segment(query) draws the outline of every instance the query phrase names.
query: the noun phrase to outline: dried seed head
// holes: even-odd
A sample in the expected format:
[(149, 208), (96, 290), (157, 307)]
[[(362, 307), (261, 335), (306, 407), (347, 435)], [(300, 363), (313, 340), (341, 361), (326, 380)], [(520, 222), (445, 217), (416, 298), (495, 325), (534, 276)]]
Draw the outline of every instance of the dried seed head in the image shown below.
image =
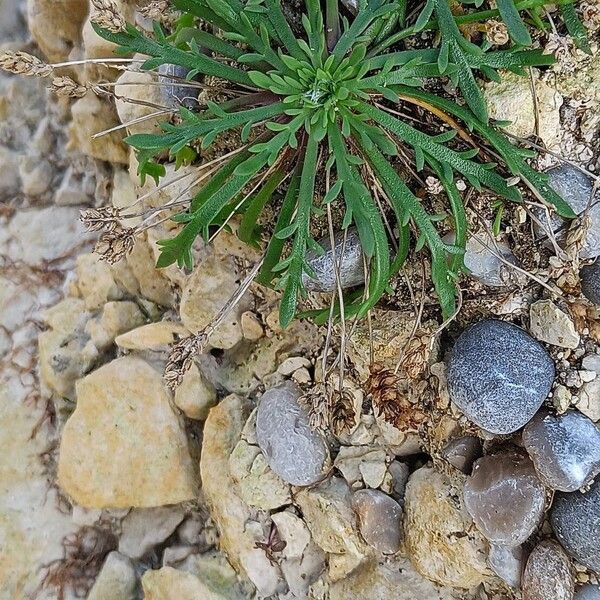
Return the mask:
[(119, 220), (121, 217), (121, 209), (111, 206), (104, 207), (84, 210), (82, 210), (80, 214), (80, 220), (84, 225), (88, 231), (98, 231), (103, 230), (111, 232), (121, 227)]
[(57, 94), (57, 95), (67, 97), (80, 98), (86, 95), (87, 91), (86, 86), (79, 84), (68, 76), (53, 77), (52, 83), (49, 89)]
[(195, 335), (191, 335), (184, 338), (173, 344), (171, 350), (164, 373), (164, 379), (170, 389), (174, 390), (181, 384), (184, 374), (188, 371), (192, 364), (194, 356), (202, 352), (207, 342), (207, 336), (202, 332)]
[(154, 21), (163, 22), (169, 20), (170, 14), (170, 2), (167, 0), (156, 0), (139, 9), (141, 15)]
[(106, 232), (101, 235), (94, 249), (95, 252), (100, 255), (101, 260), (104, 260), (110, 264), (113, 264), (125, 257), (131, 252), (135, 244), (135, 230), (132, 228), (117, 228), (112, 231)]
[(581, 3), (581, 10), (582, 20), (587, 29), (592, 33), (593, 33), (600, 29), (600, 6), (596, 0), (586, 1)]
[(25, 52), (19, 51), (14, 52), (10, 51), (5, 51), (0, 56), (0, 69), (12, 73), (30, 76), (43, 77), (49, 76), (53, 71), (53, 66), (46, 63), (34, 56)]
[(120, 13), (114, 0), (91, 0), (92, 5), (95, 9), (95, 11), (91, 17), (91, 22), (114, 33), (118, 33), (126, 29), (126, 22)]
[(312, 429), (317, 430), (325, 431), (329, 428), (330, 422), (330, 408), (331, 391), (327, 385), (319, 383), (309, 390), (299, 398), (299, 403), (307, 409), (309, 416), (309, 424)]
[(492, 19), (485, 23), (486, 34), (489, 41), (493, 44), (499, 46), (503, 45), (509, 42), (509, 37), (508, 30), (505, 24), (501, 21)]
[(355, 410), (354, 399), (352, 394), (349, 390), (344, 388), (340, 391), (334, 390), (331, 400), (330, 415), (331, 429), (336, 436), (340, 436), (344, 433), (350, 432), (355, 425), (357, 416)]

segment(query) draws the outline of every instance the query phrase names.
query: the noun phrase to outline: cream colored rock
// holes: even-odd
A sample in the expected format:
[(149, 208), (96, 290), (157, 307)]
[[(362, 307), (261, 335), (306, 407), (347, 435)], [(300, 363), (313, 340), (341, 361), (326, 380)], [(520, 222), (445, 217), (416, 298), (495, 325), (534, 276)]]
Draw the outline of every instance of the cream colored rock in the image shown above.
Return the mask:
[(252, 311), (246, 311), (241, 316), (241, 325), (243, 337), (250, 341), (255, 341), (261, 338), (264, 334), (264, 329), (257, 316)]
[(88, 0), (28, 0), (27, 7), (29, 29), (34, 39), (42, 51), (51, 62), (58, 62), (67, 59), (73, 47), (78, 45), (81, 39), (81, 28), (88, 12)]
[(428, 579), (442, 585), (456, 588), (471, 589), (485, 581), (491, 574), (486, 564), (487, 550), (484, 539), (474, 526), (466, 512), (462, 510), (456, 499), (457, 491), (453, 490), (448, 479), (430, 467), (423, 467), (412, 474), (407, 485), (404, 509), (404, 525), (406, 550), (416, 570)]
[(128, 558), (117, 552), (111, 552), (106, 559), (102, 568), (93, 586), (88, 595), (86, 600), (136, 600), (137, 596), (137, 578), (134, 566)]
[[(112, 206), (119, 209), (124, 209), (123, 213), (134, 213), (139, 212), (136, 208), (131, 206), (137, 201), (137, 195), (134, 183), (126, 170), (122, 169), (116, 169), (113, 176), (113, 189), (111, 197), (111, 202)], [(121, 223), (125, 226), (131, 227), (137, 225), (142, 222), (142, 217), (134, 217), (126, 219), (122, 219)]]
[[(220, 310), (237, 290), (239, 286), (241, 277), (234, 261), (231, 257), (221, 257), (211, 254), (202, 263), (198, 264), (189, 278), (182, 292), (180, 311), (181, 318), (185, 326), (193, 333), (197, 333), (210, 324)], [(210, 345), (217, 348), (230, 349), (242, 340), (241, 314), (250, 308), (250, 295), (246, 294), (215, 331), (208, 341)]]
[(112, 301), (105, 304), (102, 310), (101, 316), (97, 319), (92, 320), (87, 323), (86, 331), (91, 337), (93, 343), (99, 350), (103, 350), (107, 348), (114, 342), (116, 337), (130, 330), (140, 326), (144, 323), (145, 317), (136, 303), (131, 301)]
[(171, 307), (175, 302), (175, 295), (168, 280), (162, 275), (161, 270), (156, 268), (155, 261), (152, 251), (147, 241), (143, 239), (138, 239), (132, 251), (127, 257), (126, 261), (138, 281), (140, 292), (143, 296), (159, 305)]
[[(158, 81), (150, 73), (139, 71), (126, 71), (118, 78), (114, 93), (119, 97), (151, 103), (160, 106), (164, 104), (161, 93), (161, 88), (157, 85), (148, 85)], [(165, 114), (148, 119), (149, 115), (157, 113), (158, 109), (155, 107), (117, 99), (116, 106), (121, 123), (125, 124), (130, 123), (127, 128), (128, 134), (157, 133), (161, 131), (157, 125), (169, 117)]]
[[(536, 133), (535, 105), (529, 78), (504, 72), (501, 83), (493, 82), (488, 83), (484, 91), (484, 95), (488, 106), (490, 117), (497, 120), (512, 122), (506, 129), (509, 133), (521, 137), (528, 137)], [(560, 121), (560, 108), (563, 102), (561, 95), (542, 81), (537, 74), (534, 78), (537, 101), (537, 113), (539, 117), (539, 134), (541, 138), (548, 147), (556, 146), (560, 141), (561, 134)]]
[(209, 410), (217, 403), (217, 395), (214, 387), (201, 373), (196, 364), (192, 364), (190, 368), (185, 374), (181, 383), (176, 390), (174, 396), (174, 401), (177, 406), (188, 418), (198, 420), (206, 420)]
[(600, 102), (600, 53), (596, 52), (594, 56), (590, 59), (586, 57), (580, 66), (573, 72), (560, 74), (556, 80), (556, 85), (559, 92), (565, 96), (573, 97), (579, 100), (590, 100), (596, 102)]
[(110, 362), (77, 383), (77, 408), (64, 427), (60, 449), (58, 480), (61, 487), (74, 501), (83, 506), (101, 508), (147, 507), (178, 503), (196, 498), (197, 482), (184, 431), (170, 405), (170, 399), (160, 374), (139, 358), (125, 357)]
[(191, 573), (175, 569), (167, 566), (157, 570), (147, 570), (142, 579), (142, 585), (144, 593), (144, 600), (230, 600), (230, 598), (218, 592), (212, 590), (199, 578)]
[(266, 510), (273, 510), (291, 503), (290, 486), (271, 470), (258, 446), (249, 445), (245, 440), (240, 440), (231, 454), (229, 463), (232, 478), (237, 484), (240, 496), (248, 505)]
[(122, 131), (116, 131), (93, 140), (92, 135), (118, 125), (118, 118), (115, 110), (110, 104), (101, 100), (94, 94), (88, 94), (73, 103), (72, 108), (72, 121), (68, 129), (69, 140), (67, 150), (77, 150), (87, 155), (97, 159), (113, 163), (128, 164), (129, 160), (127, 147), (123, 144), (123, 135)]
[(203, 490), (212, 517), (219, 531), (221, 548), (236, 571), (249, 577), (261, 596), (270, 596), (280, 588), (281, 574), (279, 567), (270, 563), (264, 552), (255, 546), (256, 540), (247, 525), (251, 518), (251, 510), (236, 492), (236, 486), (229, 469), (229, 457), (239, 441), (249, 412), (249, 406), (239, 397), (232, 394), (211, 409), (204, 428), (200, 467)]
[[(86, 310), (84, 302), (79, 298), (67, 297), (44, 312), (43, 317), (44, 322), (51, 328), (58, 331), (69, 332), (82, 327), (91, 316)], [(2, 316), (6, 315), (8, 307), (3, 305)], [(5, 290), (7, 286), (3, 284), (0, 289)], [(8, 323), (2, 322), (5, 327), (9, 327)]]
[(96, 310), (100, 308), (109, 301), (118, 300), (122, 299), (124, 294), (121, 288), (115, 281), (110, 265), (104, 261), (100, 260), (98, 254), (82, 254), (77, 258), (76, 277), (76, 283), (78, 291), (83, 299), (88, 310)]
[(169, 345), (172, 344), (182, 337), (188, 335), (186, 328), (177, 323), (169, 321), (162, 321), (154, 323), (150, 323), (127, 332), (117, 337), (115, 341), (118, 346), (124, 349), (131, 350), (167, 350)]
[(574, 349), (579, 345), (580, 337), (570, 316), (562, 310), (550, 300), (540, 300), (531, 305), (530, 312), (530, 333), (538, 340), (560, 347)]

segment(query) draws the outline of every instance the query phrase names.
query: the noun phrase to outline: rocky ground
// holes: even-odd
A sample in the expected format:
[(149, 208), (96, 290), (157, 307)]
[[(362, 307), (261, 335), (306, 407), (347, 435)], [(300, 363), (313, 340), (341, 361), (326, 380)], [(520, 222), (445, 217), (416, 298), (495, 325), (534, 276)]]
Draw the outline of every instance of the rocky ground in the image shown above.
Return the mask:
[[(177, 101), (146, 74), (91, 63), (68, 70), (79, 82), (116, 81), (112, 97), (89, 93), (78, 100), (50, 97), (42, 80), (0, 77), (0, 357), (0, 440), (0, 599), (87, 598), (94, 600), (233, 600), (251, 598), (334, 600), (432, 600), (487, 599), (562, 600), (599, 598), (600, 484), (592, 482), (600, 470), (600, 273), (586, 265), (579, 285), (577, 256), (587, 260), (600, 254), (600, 213), (592, 208), (577, 235), (555, 245), (533, 240), (543, 234), (544, 216), (534, 207), (510, 209), (499, 237), (491, 237), (489, 215), (476, 198), (469, 207), (474, 233), (469, 243), (463, 312), (443, 333), (429, 311), (425, 292), (394, 310), (374, 310), (369, 321), (352, 326), (344, 349), (337, 330), (326, 344), (327, 330), (299, 320), (284, 332), (278, 327), (277, 294), (253, 285), (216, 331), (174, 394), (162, 378), (171, 342), (207, 327), (259, 257), (226, 232), (210, 246), (197, 246), (195, 270), (154, 269), (157, 245), (169, 224), (150, 230), (125, 259), (111, 266), (92, 252), (94, 237), (79, 224), (79, 210), (109, 205), (117, 207), (160, 206), (194, 189), (194, 168), (170, 169), (161, 187), (138, 181), (135, 160), (122, 143), (123, 131), (151, 131), (156, 125), (155, 108), (135, 101), (171, 106)], [(486, 94), (494, 118), (513, 121), (510, 134), (539, 142), (555, 154), (542, 153), (539, 168), (562, 166), (553, 176), (579, 213), (586, 209), (594, 180), (556, 158), (556, 154), (597, 173), (600, 118), (600, 54), (594, 41), (592, 58), (573, 50), (565, 38), (549, 36), (561, 60), (552, 70), (487, 85)], [(6, 0), (0, 7), (0, 38), (3, 48), (28, 50), (55, 61), (109, 57), (112, 47), (95, 36), (88, 21), (88, 0)], [(130, 1), (119, 1), (127, 18), (148, 26)], [(337, 377), (339, 351), (345, 356), (343, 385)], [(406, 271), (417, 273), (422, 260), (414, 258)]]

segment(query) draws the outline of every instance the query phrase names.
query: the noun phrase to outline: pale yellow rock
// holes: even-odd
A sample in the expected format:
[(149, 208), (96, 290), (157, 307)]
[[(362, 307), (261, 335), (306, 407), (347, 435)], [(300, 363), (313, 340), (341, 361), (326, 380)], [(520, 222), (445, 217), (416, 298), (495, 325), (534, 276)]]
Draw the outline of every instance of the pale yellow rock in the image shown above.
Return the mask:
[(144, 593), (144, 600), (228, 600), (224, 595), (212, 591), (197, 577), (191, 573), (175, 569), (171, 567), (164, 567), (158, 570), (147, 570), (142, 578), (142, 585)]
[[(493, 82), (488, 83), (484, 91), (484, 95), (486, 100), (491, 118), (502, 121), (512, 121), (505, 131), (519, 137), (528, 137), (536, 133), (536, 105), (534, 101), (530, 79), (510, 73), (503, 73), (501, 83)], [(537, 112), (540, 137), (548, 147), (556, 146), (561, 140), (560, 114), (560, 108), (563, 102), (562, 96), (555, 90), (539, 79), (539, 75), (534, 72), (534, 84), (537, 100)]]
[(174, 395), (174, 402), (188, 418), (199, 420), (206, 420), (209, 410), (217, 403), (217, 395), (214, 387), (201, 373), (196, 364), (192, 364), (190, 368), (184, 375), (182, 382), (177, 388)]
[(86, 329), (96, 347), (103, 350), (107, 348), (114, 342), (116, 337), (130, 330), (140, 326), (144, 323), (145, 317), (136, 303), (132, 301), (110, 301), (104, 305), (101, 316), (88, 322)]
[(261, 338), (264, 334), (264, 329), (257, 316), (252, 311), (246, 311), (241, 316), (241, 325), (243, 337), (250, 341), (255, 341)]
[(85, 307), (89, 310), (96, 310), (100, 308), (107, 302), (111, 300), (120, 300), (123, 296), (123, 291), (115, 281), (110, 265), (106, 262), (101, 260), (97, 254), (90, 253), (78, 256), (76, 269), (77, 287), (81, 296), (85, 303)]
[[(137, 200), (137, 195), (135, 186), (127, 171), (123, 169), (116, 169), (113, 176), (113, 189), (111, 197), (111, 203), (115, 208), (124, 209), (122, 213), (135, 213), (140, 211), (132, 206)], [(121, 220), (122, 226), (131, 227), (138, 225), (142, 221), (142, 217), (135, 217)]]
[[(239, 273), (234, 260), (230, 257), (221, 257), (211, 254), (204, 261), (197, 265), (187, 282), (182, 293), (180, 309), (181, 318), (185, 326), (193, 333), (199, 332), (211, 323), (219, 311), (237, 290), (241, 282), (242, 277)], [(208, 341), (210, 345), (217, 348), (230, 349), (242, 340), (241, 314), (250, 308), (251, 296), (247, 293), (215, 331)]]
[(89, 314), (86, 310), (84, 302), (79, 298), (67, 297), (52, 307), (46, 310), (43, 316), (44, 320), (49, 327), (55, 330), (62, 331), (72, 331), (83, 324), (89, 318)]
[[(161, 93), (161, 87), (157, 85), (147, 85), (157, 82), (157, 78), (149, 73), (141, 71), (126, 71), (118, 77), (115, 93), (118, 97), (150, 103), (160, 106), (165, 105)], [(148, 116), (160, 112), (156, 107), (117, 99), (116, 106), (121, 123), (128, 124), (127, 128), (128, 134), (153, 133), (160, 132), (159, 123), (165, 121), (169, 115), (161, 114), (149, 119)]]
[(430, 467), (423, 467), (412, 474), (407, 485), (404, 510), (404, 525), (406, 550), (411, 561), (418, 572), (428, 579), (442, 585), (455, 588), (470, 589), (476, 587), (489, 578), (491, 574), (486, 564), (487, 552), (486, 542), (477, 530), (466, 512), (461, 509), (457, 496), (457, 491), (452, 488), (448, 479)]
[(61, 441), (58, 471), (58, 481), (61, 487), (76, 503), (85, 507), (101, 508), (147, 507), (178, 503), (196, 498), (198, 490), (196, 477), (183, 428), (173, 410), (160, 373), (138, 358), (125, 357), (110, 362), (79, 381), (77, 385), (77, 408), (65, 425)]
[(146, 298), (162, 306), (173, 306), (175, 302), (175, 295), (168, 280), (162, 275), (161, 270), (156, 268), (155, 261), (150, 247), (145, 239), (137, 239), (136, 243), (132, 251), (127, 257), (126, 262), (133, 272), (139, 284), (140, 293)]
[(81, 29), (88, 12), (88, 0), (28, 0), (27, 7), (29, 29), (36, 43), (51, 62), (58, 62), (67, 59), (73, 47), (78, 45), (81, 39)]
[(73, 103), (71, 110), (72, 114), (72, 121), (68, 129), (69, 141), (67, 145), (67, 150), (77, 150), (87, 155), (97, 159), (113, 163), (129, 164), (129, 154), (127, 148), (123, 142), (123, 131), (118, 131), (93, 139), (92, 135), (118, 125), (118, 117), (114, 108), (107, 102), (101, 100), (94, 94), (88, 94)]
[(141, 326), (118, 336), (115, 341), (118, 346), (124, 349), (131, 350), (166, 350), (169, 345), (188, 334), (187, 330), (180, 324), (169, 321), (162, 321)]

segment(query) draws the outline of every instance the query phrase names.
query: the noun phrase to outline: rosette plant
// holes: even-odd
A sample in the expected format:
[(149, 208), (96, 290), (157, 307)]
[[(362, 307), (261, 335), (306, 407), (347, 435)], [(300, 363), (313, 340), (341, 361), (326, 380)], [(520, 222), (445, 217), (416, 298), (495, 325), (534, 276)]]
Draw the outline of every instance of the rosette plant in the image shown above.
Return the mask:
[[(101, 36), (117, 44), (119, 54), (140, 53), (149, 56), (142, 68), (150, 71), (168, 63), (187, 68), (189, 80), (225, 80), (219, 103), (207, 100), (201, 110), (193, 112), (181, 106), (179, 121), (163, 123), (161, 133), (132, 135), (125, 140), (137, 150), (141, 173), (160, 177), (165, 148), (173, 159), (195, 154), (190, 149), (207, 149), (224, 133), (239, 135), (239, 147), (215, 167), (184, 210), (172, 218), (181, 226), (175, 236), (160, 242), (159, 268), (173, 263), (192, 268), (192, 246), (198, 235), (206, 239), (235, 213), (242, 215), (238, 235), (249, 243), (265, 242), (266, 250), (258, 281), (283, 290), (280, 311), (281, 325), (286, 326), (297, 312), (299, 298), (304, 295), (303, 276), (312, 274), (306, 255), (311, 250), (321, 251), (311, 225), (329, 203), (340, 203), (344, 214), (342, 228), (356, 226), (369, 271), (365, 290), (353, 290), (343, 304), (346, 315), (362, 316), (379, 300), (413, 248), (429, 252), (432, 279), (445, 318), (455, 311), (457, 278), (463, 267), (467, 220), (456, 177), (465, 178), (476, 190), (486, 189), (509, 202), (521, 202), (526, 187), (565, 217), (575, 216), (568, 205), (526, 161), (533, 154), (511, 142), (498, 123), (491, 123), (477, 77), (499, 80), (502, 69), (525, 75), (526, 67), (552, 65), (554, 57), (528, 47), (533, 43), (523, 18), (538, 24), (545, 0), (498, 0), (496, 9), (483, 11), (453, 1), (359, 0), (355, 16), (340, 8), (336, 0), (308, 0), (300, 25), (291, 26), (279, 0), (173, 0), (182, 15), (175, 30), (167, 36), (157, 23), (152, 34), (146, 34), (129, 24), (117, 33), (95, 26)], [(413, 168), (437, 177), (448, 197), (448, 214), (432, 214), (405, 181), (398, 158), (400, 150), (413, 161)], [(492, 50), (485, 41), (477, 46), (464, 32), (463, 25), (499, 16), (506, 24), (513, 43), (506, 50)], [(399, 107), (406, 103), (419, 105), (452, 126), (439, 133), (426, 131), (403, 117)], [(585, 38), (571, 1), (560, 3), (570, 32), (583, 46)], [(423, 30), (432, 31), (430, 47), (419, 49), (404, 47), (406, 39), (422, 37)], [(259, 220), (266, 204), (275, 204), (276, 222), (262, 229)], [(448, 80), (456, 88), (456, 96), (431, 91), (442, 87), (429, 84), (437, 78)], [(446, 243), (440, 234), (441, 219), (454, 231), (454, 243)]]

